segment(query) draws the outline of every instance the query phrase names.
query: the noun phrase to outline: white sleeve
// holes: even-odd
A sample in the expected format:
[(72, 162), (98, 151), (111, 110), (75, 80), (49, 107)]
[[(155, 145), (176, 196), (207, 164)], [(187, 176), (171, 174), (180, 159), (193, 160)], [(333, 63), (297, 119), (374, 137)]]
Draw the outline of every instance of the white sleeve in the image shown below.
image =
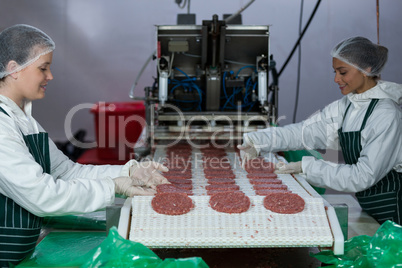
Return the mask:
[(287, 125), (283, 127), (272, 127), (256, 132), (248, 134), (252, 136), (253, 143), (258, 146), (263, 151), (269, 151), (273, 152), (293, 150), (333, 149), (338, 149), (338, 136), (337, 131), (339, 127), (340, 113), (344, 106), (343, 101), (337, 101), (324, 108), (321, 112), (317, 112), (305, 120), (299, 123)]
[[(49, 149), (51, 164), (51, 172), (52, 176), (56, 179), (68, 180), (77, 178), (88, 179), (100, 179), (108, 177), (114, 178), (120, 176), (122, 171), (123, 165), (83, 165), (76, 163), (72, 161), (60, 150), (57, 147), (49, 137)], [(36, 124), (39, 131), (46, 132), (40, 124), (32, 117), (30, 117), (33, 124)]]
[(20, 132), (6, 124), (1, 124), (0, 139), (0, 159), (2, 159), (0, 166), (0, 192), (4, 195), (12, 199), (21, 206), (37, 216), (51, 216), (90, 212), (95, 211), (113, 203), (115, 194), (114, 191), (114, 182), (105, 176), (103, 178), (96, 180), (83, 179), (79, 177), (67, 180), (56, 180), (52, 175), (44, 173), (42, 167), (37, 163), (29, 152)]
[(362, 132), (362, 150), (357, 163), (352, 165), (344, 164), (336, 164), (310, 157), (303, 157), (302, 162), (302, 168), (307, 177), (307, 181), (316, 186), (321, 187), (325, 187), (340, 191), (349, 192), (358, 192), (366, 189), (375, 184), (394, 168), (401, 164), (402, 150), (402, 128), (400, 112), (393, 110), (379, 110), (375, 109)]
[(76, 163), (72, 161), (58, 149), (56, 145), (49, 138), (49, 146), (51, 165), (51, 174), (57, 179), (67, 180), (79, 178), (86, 179), (102, 179), (108, 177), (114, 178), (120, 176), (121, 171), (123, 167), (122, 165), (84, 165)]

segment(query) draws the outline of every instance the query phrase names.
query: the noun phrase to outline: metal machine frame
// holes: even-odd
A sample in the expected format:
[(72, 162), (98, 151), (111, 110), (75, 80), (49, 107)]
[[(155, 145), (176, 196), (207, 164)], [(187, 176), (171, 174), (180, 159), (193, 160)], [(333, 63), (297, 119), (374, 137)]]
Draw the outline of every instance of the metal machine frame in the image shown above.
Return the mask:
[(278, 115), (278, 88), (275, 84), (268, 86), (270, 68), (269, 45), (269, 26), (226, 25), (225, 21), (219, 20), (216, 14), (211, 21), (203, 21), (202, 25), (162, 25), (156, 26), (157, 50), (156, 64), (157, 74), (153, 87), (145, 87), (145, 96), (146, 116), (151, 147), (159, 141), (176, 139), (180, 137), (195, 140), (241, 140), (243, 133), (267, 127), (271, 123), (275, 123)]

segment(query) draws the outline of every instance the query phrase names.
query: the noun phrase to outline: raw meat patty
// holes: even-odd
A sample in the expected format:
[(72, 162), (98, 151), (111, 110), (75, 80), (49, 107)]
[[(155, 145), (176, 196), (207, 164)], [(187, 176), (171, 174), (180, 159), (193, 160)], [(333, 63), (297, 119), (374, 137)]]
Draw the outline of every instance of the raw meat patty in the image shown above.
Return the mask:
[(193, 185), (191, 184), (185, 184), (177, 183), (173, 183), (172, 185), (180, 189), (188, 190), (192, 190), (193, 189)]
[(251, 178), (250, 183), (254, 185), (259, 184), (282, 184), (282, 181), (277, 179), (252, 179)]
[(240, 189), (239, 185), (231, 184), (213, 184), (205, 186), (205, 188), (207, 191), (210, 190), (238, 190)]
[(247, 178), (253, 179), (257, 179), (262, 178), (266, 179), (270, 178), (273, 179), (278, 177), (277, 174), (273, 173), (248, 173), (247, 176)]
[(230, 163), (212, 163), (205, 162), (203, 165), (204, 169), (208, 169), (221, 170), (231, 170), (232, 168), (230, 164)]
[(228, 213), (239, 213), (246, 212), (250, 207), (250, 200), (248, 196), (241, 192), (225, 192), (221, 193), (217, 193), (212, 195), (209, 202), (210, 206), (215, 210), (219, 212)]
[(230, 163), (230, 160), (225, 156), (221, 157), (211, 156), (203, 156), (201, 159), (205, 162), (213, 162), (226, 163)]
[(253, 185), (253, 187), (255, 190), (268, 189), (277, 189), (286, 190), (289, 188), (285, 185), (281, 184), (257, 184)]
[(304, 210), (305, 205), (305, 201), (298, 195), (293, 193), (271, 193), (265, 197), (263, 203), (265, 208), (274, 212), (284, 214), (293, 214), (298, 213)]
[(173, 184), (192, 184), (192, 180), (188, 179), (172, 179), (168, 178), (168, 181)]
[(161, 193), (154, 196), (151, 203), (153, 209), (158, 213), (168, 215), (180, 215), (188, 213), (194, 206), (192, 199), (185, 194), (179, 193)]
[(205, 174), (205, 178), (207, 179), (211, 179), (224, 178), (233, 179), (237, 177), (233, 174), (228, 174), (230, 173), (225, 174), (219, 173), (217, 174), (211, 173), (209, 174)]
[[(161, 185), (157, 185), (156, 188), (157, 194), (162, 193), (182, 193), (187, 195), (191, 195), (193, 194), (191, 190), (187, 190), (176, 186), (172, 184), (159, 184)], [(191, 184), (190, 186), (192, 186)]]
[(208, 183), (211, 184), (235, 184), (235, 180), (228, 178), (214, 178), (212, 179), (208, 179)]
[(227, 174), (231, 175), (234, 174), (232, 170), (230, 169), (221, 169), (223, 170), (217, 169), (204, 169), (204, 173), (207, 174)]
[(190, 174), (178, 174), (176, 173), (172, 174), (166, 173), (161, 174), (166, 178), (169, 179), (191, 179), (192, 177), (192, 175)]
[(290, 193), (292, 192), (288, 190), (274, 189), (262, 189), (258, 190), (255, 190), (256, 195), (262, 196), (266, 196), (273, 193)]
[(211, 196), (217, 193), (230, 192), (239, 192), (244, 193), (241, 191), (237, 190), (221, 189), (216, 189), (212, 190), (208, 190), (207, 193), (208, 196)]
[[(170, 170), (166, 173), (191, 173), (192, 171), (191, 165), (189, 166), (177, 166), (171, 165), (173, 166), (166, 165), (166, 167)], [(166, 174), (165, 172), (164, 174)]]

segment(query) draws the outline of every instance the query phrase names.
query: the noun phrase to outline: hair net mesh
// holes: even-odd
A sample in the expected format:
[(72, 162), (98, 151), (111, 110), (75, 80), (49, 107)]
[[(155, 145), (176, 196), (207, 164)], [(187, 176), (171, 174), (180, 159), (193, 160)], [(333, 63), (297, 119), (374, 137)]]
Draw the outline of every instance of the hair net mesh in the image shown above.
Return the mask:
[(362, 37), (352, 37), (344, 40), (334, 47), (331, 52), (331, 56), (340, 60), (356, 68), (360, 71), (368, 76), (379, 76), (387, 60), (388, 56), (388, 49), (382, 46), (373, 43), (366, 38)]
[[(41, 56), (51, 52), (55, 49), (55, 44), (51, 38), (39, 29), (28, 25), (20, 24), (9, 27), (0, 33), (0, 79), (1, 79), (8, 75), (19, 71), (25, 68), (37, 60)], [(8, 63), (13, 60), (18, 64), (13, 70), (7, 69)]]

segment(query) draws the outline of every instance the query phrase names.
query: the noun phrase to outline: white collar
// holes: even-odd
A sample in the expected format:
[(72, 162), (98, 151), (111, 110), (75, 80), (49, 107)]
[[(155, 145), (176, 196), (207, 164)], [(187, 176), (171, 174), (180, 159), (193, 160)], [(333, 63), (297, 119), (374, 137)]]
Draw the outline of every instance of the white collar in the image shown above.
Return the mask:
[(26, 101), (24, 104), (23, 110), (12, 100), (9, 98), (5, 96), (0, 94), (0, 103), (4, 103), (11, 112), (17, 116), (31, 116), (32, 114), (32, 102), (30, 101)]
[(390, 99), (399, 104), (401, 103), (402, 99), (402, 85), (390, 82), (384, 81), (378, 81), (376, 86), (364, 92), (359, 94), (351, 93), (346, 96), (355, 106), (360, 106), (365, 103), (369, 102), (372, 99)]

